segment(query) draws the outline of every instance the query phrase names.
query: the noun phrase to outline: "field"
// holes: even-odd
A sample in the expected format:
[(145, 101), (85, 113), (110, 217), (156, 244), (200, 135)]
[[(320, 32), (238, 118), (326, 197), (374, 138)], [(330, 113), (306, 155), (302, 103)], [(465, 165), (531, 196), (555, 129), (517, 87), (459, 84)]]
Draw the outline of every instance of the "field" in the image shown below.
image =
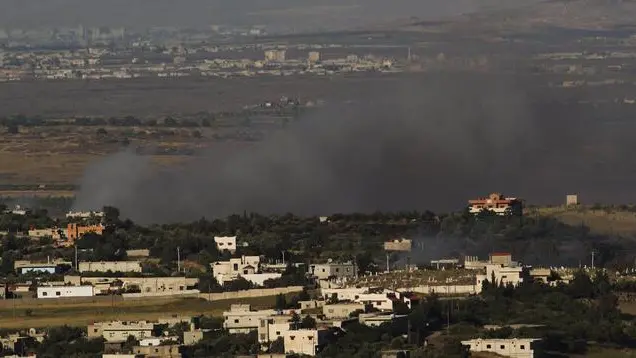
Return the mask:
[(176, 315), (181, 316), (189, 316), (205, 314), (211, 316), (220, 316), (231, 304), (240, 303), (250, 304), (257, 309), (272, 308), (275, 304), (275, 296), (266, 297), (211, 301), (195, 298), (161, 299), (150, 299), (127, 301), (105, 297), (95, 298), (94, 302), (66, 303), (62, 304), (58, 301), (30, 303), (25, 305), (18, 300), (14, 300), (17, 306), (4, 305), (0, 310), (0, 327), (21, 329), (34, 327), (35, 328), (65, 325), (84, 326), (95, 321), (120, 320), (149, 320)]

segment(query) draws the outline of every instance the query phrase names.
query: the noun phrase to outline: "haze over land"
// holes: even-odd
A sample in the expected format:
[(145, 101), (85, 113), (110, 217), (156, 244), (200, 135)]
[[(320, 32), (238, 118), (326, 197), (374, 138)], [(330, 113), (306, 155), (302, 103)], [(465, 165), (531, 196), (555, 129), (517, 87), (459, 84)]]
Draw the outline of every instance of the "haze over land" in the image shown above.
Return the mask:
[(385, 83), (381, 86), (361, 88), (348, 103), (337, 103), (311, 112), (285, 130), (240, 150), (229, 144), (215, 144), (184, 167), (177, 167), (159, 172), (150, 169), (146, 158), (129, 153), (119, 153), (89, 167), (82, 181), (76, 204), (79, 209), (95, 208), (105, 204), (120, 208), (123, 214), (141, 222), (176, 221), (226, 215), (239, 212), (318, 214), (384, 210), (458, 210), (468, 198), (498, 190), (528, 198), (535, 203), (560, 201), (568, 192), (579, 192), (586, 200), (619, 201), (636, 197), (628, 184), (636, 178), (633, 159), (629, 154), (633, 142), (618, 129), (621, 123), (610, 129), (597, 122), (583, 121), (574, 109), (563, 118), (548, 105), (549, 98), (530, 85), (508, 76), (496, 77), (462, 74), (420, 77)]
[[(517, 0), (506, 1), (500, 0), (396, 0), (392, 1), (370, 0), (323, 0), (317, 1), (275, 0), (269, 1), (247, 0), (184, 0), (180, 1), (166, 0), (112, 0), (108, 1), (94, 0), (0, 0), (0, 22), (5, 27), (26, 28), (48, 26), (121, 26), (137, 28), (152, 26), (172, 26), (199, 27), (214, 24), (249, 25), (267, 25), (275, 29), (306, 31), (329, 30), (371, 25), (399, 18), (408, 18), (412, 16), (428, 20), (486, 9), (515, 7), (530, 2)], [(532, 4), (538, 0), (531, 0)]]

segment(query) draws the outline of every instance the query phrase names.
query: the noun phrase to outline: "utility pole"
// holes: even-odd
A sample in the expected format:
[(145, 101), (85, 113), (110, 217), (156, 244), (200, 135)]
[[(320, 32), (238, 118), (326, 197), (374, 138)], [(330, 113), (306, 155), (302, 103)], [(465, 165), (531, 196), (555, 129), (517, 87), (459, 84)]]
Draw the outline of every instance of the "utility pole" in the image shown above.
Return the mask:
[(75, 267), (76, 271), (80, 272), (79, 271), (78, 262), (78, 251), (77, 244), (75, 244)]
[(282, 255), (282, 260), (284, 266), (285, 264), (285, 251), (283, 251), (285, 250), (281, 251)]
[(390, 272), (389, 258), (389, 254), (387, 251), (386, 258), (386, 269), (387, 273)]
[(595, 252), (596, 251), (592, 250), (591, 255), (591, 266), (593, 270), (594, 268), (594, 262), (595, 256)]
[(180, 257), (180, 247), (177, 247), (177, 260), (178, 270), (179, 274), (181, 272)]

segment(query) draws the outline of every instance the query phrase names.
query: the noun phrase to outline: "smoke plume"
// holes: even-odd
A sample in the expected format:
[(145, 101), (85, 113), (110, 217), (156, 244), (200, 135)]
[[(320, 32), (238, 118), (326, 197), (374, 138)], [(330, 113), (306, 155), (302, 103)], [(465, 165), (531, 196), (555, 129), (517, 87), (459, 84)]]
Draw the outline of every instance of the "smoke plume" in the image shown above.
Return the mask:
[[(148, 166), (146, 159), (129, 152), (119, 153), (89, 167), (82, 180), (75, 207), (79, 209), (111, 205), (120, 208), (123, 215), (143, 223), (182, 221), (244, 212), (312, 214), (320, 215), (342, 212), (389, 210), (458, 210), (465, 205), (466, 199), (496, 191), (518, 195), (527, 195), (538, 201), (563, 196), (579, 161), (568, 162), (564, 157), (574, 155), (576, 130), (561, 128), (569, 125), (565, 119), (546, 118), (537, 93), (514, 81), (483, 76), (454, 76), (450, 75), (391, 82), (363, 88), (346, 100), (333, 100), (325, 107), (312, 111), (283, 131), (275, 133), (260, 142), (238, 149), (228, 144), (215, 144), (184, 167), (157, 171)], [(543, 182), (561, 175), (563, 182)]]

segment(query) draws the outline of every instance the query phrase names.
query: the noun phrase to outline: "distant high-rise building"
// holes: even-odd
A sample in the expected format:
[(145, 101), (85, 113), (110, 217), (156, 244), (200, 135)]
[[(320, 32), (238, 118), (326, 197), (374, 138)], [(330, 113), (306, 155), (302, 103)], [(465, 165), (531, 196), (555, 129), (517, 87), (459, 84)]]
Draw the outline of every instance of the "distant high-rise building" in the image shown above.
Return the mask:
[(312, 63), (315, 63), (320, 61), (320, 52), (314, 51), (308, 53), (308, 61)]
[(270, 62), (284, 62), (286, 58), (286, 51), (284, 50), (268, 50), (264, 52), (265, 61)]

